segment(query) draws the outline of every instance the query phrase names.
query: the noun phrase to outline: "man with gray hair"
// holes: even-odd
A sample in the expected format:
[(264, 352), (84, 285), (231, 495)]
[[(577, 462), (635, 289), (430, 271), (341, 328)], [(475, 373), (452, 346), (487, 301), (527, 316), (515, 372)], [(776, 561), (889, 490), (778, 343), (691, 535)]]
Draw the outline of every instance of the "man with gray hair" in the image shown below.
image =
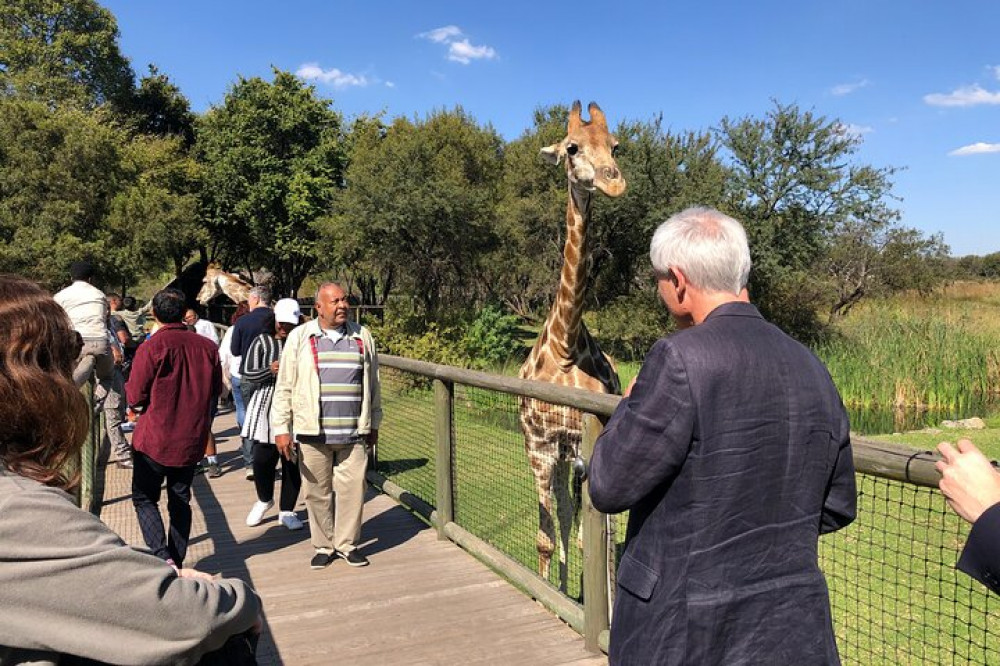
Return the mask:
[[(271, 308), (271, 291), (267, 286), (257, 285), (251, 289), (247, 301), (250, 312), (237, 320), (233, 327), (230, 349), (231, 354), (235, 357), (245, 358), (246, 353), (254, 339), (269, 327), (273, 327), (273, 312)], [(246, 480), (253, 480), (253, 462), (252, 440), (241, 437), (241, 453), (243, 458)], [(241, 382), (239, 388), (244, 405), (248, 405), (254, 391), (254, 385)], [(243, 423), (237, 424), (242, 431)]]
[(625, 550), (619, 566), (610, 645), (611, 664), (839, 663), (826, 583), (817, 563), (818, 535), (846, 527), (856, 516), (856, 493), (847, 414), (828, 372), (810, 351), (764, 320), (748, 299), (746, 288), (751, 262), (745, 233), (738, 221), (709, 208), (691, 208), (671, 217), (656, 230), (649, 248), (659, 294), (680, 330), (656, 343), (597, 442), (590, 466), (590, 494), (595, 507), (610, 514), (630, 510)]

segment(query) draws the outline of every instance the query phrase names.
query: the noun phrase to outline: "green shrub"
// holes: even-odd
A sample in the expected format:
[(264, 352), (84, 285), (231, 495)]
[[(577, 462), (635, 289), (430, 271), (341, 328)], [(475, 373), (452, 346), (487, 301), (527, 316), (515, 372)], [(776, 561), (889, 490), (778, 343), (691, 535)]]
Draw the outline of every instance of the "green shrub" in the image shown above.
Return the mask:
[(665, 307), (653, 291), (643, 290), (617, 299), (605, 307), (585, 315), (585, 321), (604, 352), (612, 357), (629, 361), (641, 361), (655, 341), (673, 331), (673, 323)]
[(471, 365), (482, 368), (502, 366), (523, 347), (519, 339), (519, 318), (513, 315), (505, 314), (500, 308), (490, 305), (481, 310), (475, 318), (467, 325), (462, 341), (464, 352)]

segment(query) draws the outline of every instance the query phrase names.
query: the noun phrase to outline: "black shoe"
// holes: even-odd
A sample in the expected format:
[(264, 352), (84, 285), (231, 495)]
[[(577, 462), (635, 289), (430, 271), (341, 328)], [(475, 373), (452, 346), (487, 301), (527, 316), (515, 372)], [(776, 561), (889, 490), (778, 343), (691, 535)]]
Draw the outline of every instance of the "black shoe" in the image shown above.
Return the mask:
[(315, 570), (323, 569), (331, 564), (335, 560), (336, 555), (332, 553), (327, 553), (317, 552), (310, 561), (310, 567)]
[(344, 559), (351, 567), (361, 567), (368, 566), (370, 562), (359, 550), (355, 549), (345, 554), (337, 550), (336, 555)]

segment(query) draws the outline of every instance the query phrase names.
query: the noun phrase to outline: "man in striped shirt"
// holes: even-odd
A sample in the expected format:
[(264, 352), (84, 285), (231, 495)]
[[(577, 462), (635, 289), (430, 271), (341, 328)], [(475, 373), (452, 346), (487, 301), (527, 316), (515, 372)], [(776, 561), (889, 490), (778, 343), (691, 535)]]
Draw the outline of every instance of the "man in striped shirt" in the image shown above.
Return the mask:
[(339, 556), (352, 566), (366, 566), (369, 560), (357, 549), (361, 530), (368, 447), (375, 447), (382, 415), (377, 353), (372, 337), (366, 328), (348, 320), (349, 308), (345, 291), (337, 283), (323, 283), (317, 292), (315, 304), (318, 318), (290, 331), (281, 356), (272, 407), (271, 422), (276, 444), (282, 455), (290, 459), (297, 455), (292, 432), (301, 452), (300, 462), (312, 543), (316, 552), (310, 564), (313, 569), (323, 569)]

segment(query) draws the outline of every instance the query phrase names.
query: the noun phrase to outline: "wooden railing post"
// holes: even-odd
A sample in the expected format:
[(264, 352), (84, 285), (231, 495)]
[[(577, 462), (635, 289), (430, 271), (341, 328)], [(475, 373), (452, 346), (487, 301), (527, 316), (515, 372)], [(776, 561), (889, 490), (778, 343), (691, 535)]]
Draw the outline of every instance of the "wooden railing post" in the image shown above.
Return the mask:
[[(585, 648), (592, 652), (600, 652), (599, 638), (601, 633), (609, 628), (608, 572), (607, 523), (607, 516), (594, 508), (589, 498), (589, 482), (584, 482), (582, 491), (583, 551), (584, 630)], [(595, 443), (602, 429), (602, 422), (592, 414), (583, 414), (581, 454), (589, 462), (593, 453)]]
[(445, 532), (446, 525), (454, 521), (453, 506), (453, 466), (452, 462), (453, 450), (452, 434), (453, 430), (453, 404), (454, 382), (434, 378), (435, 424), (436, 446), (436, 509), (438, 517), (438, 537), (442, 540), (447, 539)]

